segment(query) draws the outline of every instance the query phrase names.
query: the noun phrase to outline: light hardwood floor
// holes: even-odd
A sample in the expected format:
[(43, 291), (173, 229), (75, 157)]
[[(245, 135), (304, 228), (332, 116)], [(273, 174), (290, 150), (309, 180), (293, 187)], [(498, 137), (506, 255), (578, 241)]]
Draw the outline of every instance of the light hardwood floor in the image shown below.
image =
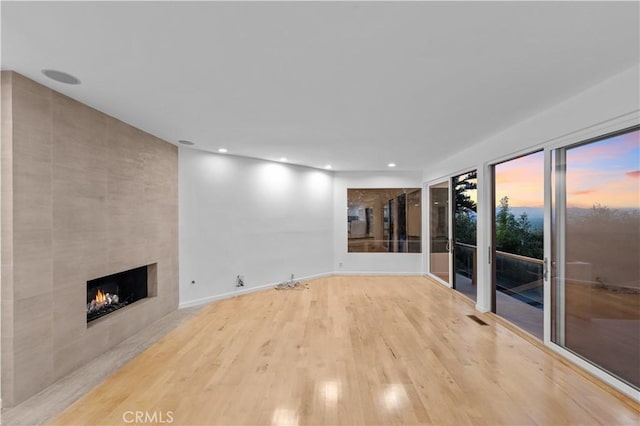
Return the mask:
[[(490, 318), (479, 314), (455, 292), (422, 277), (331, 277), (310, 282), (307, 290), (268, 290), (211, 303), (54, 419), (51, 424), (124, 424), (140, 411), (155, 420), (183, 424), (265, 425), (450, 424), (456, 425), (585, 424), (640, 424), (640, 412), (552, 356)], [(467, 317), (474, 313), (490, 324), (482, 327)]]

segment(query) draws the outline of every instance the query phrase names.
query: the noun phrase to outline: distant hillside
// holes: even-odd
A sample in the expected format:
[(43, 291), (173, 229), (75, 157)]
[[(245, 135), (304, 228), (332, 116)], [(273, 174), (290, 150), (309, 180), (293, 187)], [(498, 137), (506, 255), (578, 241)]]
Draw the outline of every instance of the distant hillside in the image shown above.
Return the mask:
[[(531, 224), (534, 229), (543, 229), (544, 223), (544, 208), (540, 207), (510, 207), (509, 209), (517, 219), (523, 214), (521, 213), (526, 213)], [(501, 209), (496, 207), (496, 213)]]
[[(539, 229), (543, 229), (544, 223), (544, 208), (540, 207), (510, 207), (509, 209), (517, 219), (523, 213), (527, 213), (528, 218), (534, 228)], [(581, 208), (574, 207), (566, 209), (569, 217), (580, 217), (585, 216), (591, 213), (593, 209), (591, 208)], [(630, 212), (637, 211), (637, 209), (627, 208), (621, 208), (617, 209), (613, 208), (611, 210), (622, 212)], [(496, 214), (500, 208), (496, 208)]]

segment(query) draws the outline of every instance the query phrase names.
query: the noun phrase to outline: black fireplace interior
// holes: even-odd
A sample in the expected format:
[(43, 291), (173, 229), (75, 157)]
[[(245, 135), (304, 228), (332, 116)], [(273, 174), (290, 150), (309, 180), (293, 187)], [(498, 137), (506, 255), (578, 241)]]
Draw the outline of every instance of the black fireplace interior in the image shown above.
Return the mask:
[(147, 281), (147, 266), (143, 266), (138, 268), (87, 281), (87, 323), (117, 310), (148, 296)]

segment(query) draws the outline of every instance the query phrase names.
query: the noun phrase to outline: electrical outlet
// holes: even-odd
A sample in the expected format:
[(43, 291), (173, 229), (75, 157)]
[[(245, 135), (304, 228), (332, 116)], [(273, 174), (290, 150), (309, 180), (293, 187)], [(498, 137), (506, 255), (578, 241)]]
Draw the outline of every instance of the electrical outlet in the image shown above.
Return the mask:
[(339, 267), (343, 267), (343, 263), (341, 260), (339, 263)]

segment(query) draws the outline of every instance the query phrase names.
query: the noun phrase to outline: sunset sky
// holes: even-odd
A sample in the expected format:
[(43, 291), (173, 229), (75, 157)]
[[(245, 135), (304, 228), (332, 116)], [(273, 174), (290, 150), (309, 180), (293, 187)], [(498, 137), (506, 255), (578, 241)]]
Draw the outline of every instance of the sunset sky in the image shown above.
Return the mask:
[[(573, 148), (567, 150), (567, 207), (589, 208), (598, 203), (611, 208), (640, 208), (640, 130), (597, 142)], [(508, 196), (512, 207), (543, 207), (544, 163), (544, 152), (539, 152), (496, 165), (496, 206), (504, 195)]]
[(612, 208), (640, 208), (640, 130), (591, 144), (567, 150), (567, 206), (572, 207), (591, 207), (596, 203)]
[(502, 163), (495, 166), (496, 194), (496, 206), (499, 206), (499, 200), (505, 196), (509, 196), (509, 205), (512, 207), (543, 207), (544, 203), (544, 154), (542, 151)]

